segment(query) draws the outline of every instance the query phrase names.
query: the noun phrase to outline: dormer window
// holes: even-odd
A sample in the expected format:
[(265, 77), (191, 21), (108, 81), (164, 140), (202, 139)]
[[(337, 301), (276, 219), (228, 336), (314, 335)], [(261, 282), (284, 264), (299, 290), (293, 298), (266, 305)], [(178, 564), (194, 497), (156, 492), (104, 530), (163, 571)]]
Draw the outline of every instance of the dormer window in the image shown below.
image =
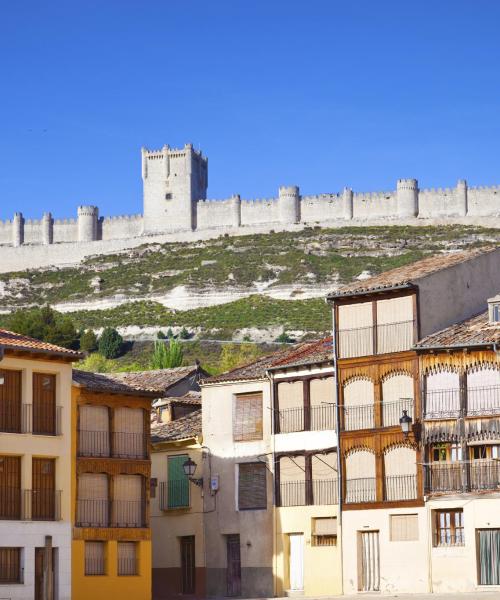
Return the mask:
[(496, 323), (500, 324), (500, 295), (495, 296), (495, 297), (488, 300), (488, 307), (489, 323)]

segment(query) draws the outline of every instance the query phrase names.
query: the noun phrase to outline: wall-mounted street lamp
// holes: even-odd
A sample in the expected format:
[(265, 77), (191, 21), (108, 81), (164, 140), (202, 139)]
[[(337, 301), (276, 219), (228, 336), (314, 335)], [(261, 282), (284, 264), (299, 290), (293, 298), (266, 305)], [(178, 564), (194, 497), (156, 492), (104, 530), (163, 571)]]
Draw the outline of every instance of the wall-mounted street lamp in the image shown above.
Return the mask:
[(196, 471), (197, 465), (190, 457), (183, 463), (183, 470), (189, 481), (200, 487), (203, 487), (203, 478), (193, 478)]
[(407, 414), (407, 410), (403, 409), (402, 411), (402, 415), (399, 420), (402, 431), (405, 438), (407, 438), (411, 430), (412, 424), (412, 417)]

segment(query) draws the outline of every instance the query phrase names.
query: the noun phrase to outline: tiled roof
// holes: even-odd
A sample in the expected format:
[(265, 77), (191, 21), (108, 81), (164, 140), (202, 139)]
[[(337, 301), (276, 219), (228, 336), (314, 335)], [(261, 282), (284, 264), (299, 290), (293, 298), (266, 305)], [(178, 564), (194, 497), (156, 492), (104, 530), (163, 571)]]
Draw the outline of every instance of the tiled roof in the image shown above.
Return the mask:
[(156, 443), (168, 441), (176, 441), (198, 437), (202, 435), (202, 413), (201, 409), (180, 418), (167, 423), (155, 424), (151, 425), (151, 443)]
[(190, 391), (183, 396), (179, 397), (174, 396), (161, 399), (154, 403), (155, 408), (171, 404), (182, 405), (201, 405), (201, 392), (195, 391)]
[(487, 247), (463, 251), (455, 251), (431, 256), (407, 265), (390, 270), (361, 281), (357, 281), (344, 286), (337, 290), (328, 294), (328, 298), (333, 298), (373, 292), (387, 289), (410, 286), (419, 280), (433, 273), (456, 265), (473, 259), (483, 254), (496, 251), (496, 247)]
[(155, 390), (161, 395), (171, 387), (183, 379), (190, 376), (196, 375), (199, 370), (201, 374), (205, 373), (196, 365), (191, 365), (176, 368), (141, 371), (132, 372), (114, 373), (108, 375), (116, 381), (119, 381), (134, 387), (142, 387)]
[(64, 357), (76, 360), (80, 359), (83, 355), (76, 351), (64, 348), (56, 345), (41, 341), (16, 333), (4, 329), (0, 329), (0, 349), (12, 350), (29, 352), (47, 354)]
[(476, 345), (487, 345), (495, 343), (500, 343), (500, 323), (490, 323), (489, 320), (488, 311), (432, 334), (419, 341), (415, 346), (417, 348), (444, 348), (457, 347), (461, 348)]
[(207, 384), (234, 381), (247, 381), (263, 379), (265, 377), (266, 371), (271, 369), (314, 364), (329, 361), (332, 357), (332, 337), (310, 342), (305, 342), (283, 350), (264, 356), (253, 362), (216, 376), (202, 380)]
[(155, 398), (157, 397), (157, 391), (149, 388), (142, 388), (138, 386), (134, 386), (115, 380), (111, 374), (94, 373), (73, 369), (73, 382), (77, 385), (82, 387), (92, 392), (108, 393), (132, 396), (137, 396)]

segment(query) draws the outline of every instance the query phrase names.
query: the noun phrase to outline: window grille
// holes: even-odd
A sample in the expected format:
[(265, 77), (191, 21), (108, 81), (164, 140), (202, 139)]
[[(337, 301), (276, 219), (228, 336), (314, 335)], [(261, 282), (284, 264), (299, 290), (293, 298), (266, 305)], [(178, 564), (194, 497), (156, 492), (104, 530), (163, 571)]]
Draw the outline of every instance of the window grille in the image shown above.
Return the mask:
[(85, 541), (85, 575), (94, 576), (106, 574), (105, 563), (105, 542), (97, 541)]
[(118, 542), (118, 564), (117, 571), (119, 576), (132, 576), (138, 574), (137, 553), (137, 542)]
[(312, 525), (312, 546), (335, 546), (337, 543), (337, 517), (321, 517), (319, 518), (314, 518)]
[(21, 548), (13, 547), (0, 547), (0, 584), (22, 583), (21, 556)]

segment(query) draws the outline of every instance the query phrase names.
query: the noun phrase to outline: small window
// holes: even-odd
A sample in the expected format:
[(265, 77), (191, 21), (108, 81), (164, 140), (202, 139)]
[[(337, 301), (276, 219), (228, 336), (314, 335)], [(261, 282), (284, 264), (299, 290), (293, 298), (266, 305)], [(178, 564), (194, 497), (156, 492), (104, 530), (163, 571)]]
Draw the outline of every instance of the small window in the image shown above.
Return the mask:
[(85, 541), (85, 575), (92, 576), (106, 575), (105, 564), (105, 542), (95, 541)]
[(184, 472), (183, 464), (188, 460), (189, 455), (176, 455), (168, 457), (168, 471), (167, 494), (167, 509), (184, 508), (190, 507), (190, 482)]
[(401, 515), (390, 515), (390, 541), (418, 541), (418, 514), (405, 514)]
[(158, 485), (158, 481), (157, 478), (151, 478), (150, 481), (150, 498), (155, 498), (156, 496), (156, 490)]
[(15, 547), (0, 547), (0, 584), (5, 584), (22, 583), (21, 556), (21, 548)]
[(261, 509), (267, 509), (266, 466), (266, 464), (259, 462), (257, 463), (243, 463), (238, 465), (238, 510)]
[(464, 545), (464, 521), (462, 509), (453, 509), (451, 510), (438, 510), (434, 511), (435, 525), (435, 533), (434, 546), (460, 546)]
[(336, 546), (337, 542), (337, 517), (322, 517), (320, 518), (313, 518), (312, 523), (312, 546)]
[(462, 460), (462, 449), (460, 445), (454, 444), (436, 444), (432, 446), (432, 462), (456, 462)]
[(492, 309), (492, 321), (495, 322), (500, 322), (500, 304), (493, 304)]
[(118, 542), (118, 564), (117, 571), (119, 576), (133, 576), (138, 574), (137, 546), (137, 542)]
[(480, 446), (475, 446), (471, 447), (471, 459), (473, 460), (477, 460), (486, 459), (487, 457), (488, 452), (487, 447), (486, 445), (478, 445)]
[(165, 195), (165, 199), (167, 200), (171, 200), (173, 196), (172, 193), (166, 193)]
[(240, 394), (235, 396), (233, 419), (233, 437), (234, 441), (242, 441), (263, 440), (263, 419), (262, 392), (250, 394)]

